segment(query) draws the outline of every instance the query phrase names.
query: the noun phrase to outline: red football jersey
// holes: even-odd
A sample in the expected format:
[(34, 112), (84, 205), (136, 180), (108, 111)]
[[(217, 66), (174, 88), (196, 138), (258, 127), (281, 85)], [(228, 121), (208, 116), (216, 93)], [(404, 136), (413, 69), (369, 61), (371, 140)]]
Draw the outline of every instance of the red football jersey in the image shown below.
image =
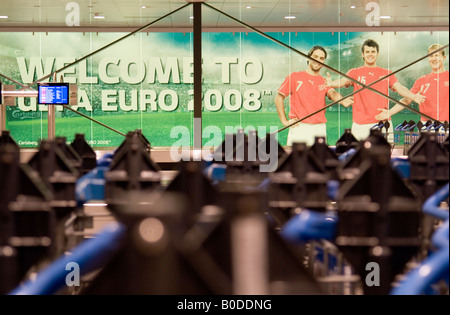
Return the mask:
[[(360, 124), (378, 123), (375, 116), (379, 114), (381, 108), (389, 109), (389, 100), (386, 98), (365, 88), (363, 91), (359, 92), (354, 95), (353, 112), (353, 122)], [(368, 85), (391, 73), (392, 71), (378, 67), (369, 67), (363, 66), (363, 67), (352, 69), (348, 71), (347, 75), (352, 78), (357, 80), (363, 84)], [(398, 81), (394, 74), (387, 78), (369, 87), (389, 96), (389, 89)], [(353, 86), (355, 92), (363, 87), (362, 86), (351, 81), (351, 86)]]
[[(323, 77), (319, 75), (315, 76), (304, 71), (300, 72), (295, 72), (289, 75), (277, 91), (286, 97), (290, 96), (290, 106), (289, 119), (300, 119), (326, 106), (325, 98), (330, 87), (326, 86), (326, 83)], [(328, 122), (325, 115), (325, 110), (324, 110), (302, 121), (304, 123), (315, 124)]]
[[(416, 80), (411, 90), (415, 95), (419, 92), (427, 98), (419, 107), (419, 110), (423, 113), (442, 122), (445, 121), (449, 121), (449, 71), (445, 71), (439, 74), (431, 73), (426, 75)], [(426, 121), (428, 119), (422, 116), (422, 120)]]

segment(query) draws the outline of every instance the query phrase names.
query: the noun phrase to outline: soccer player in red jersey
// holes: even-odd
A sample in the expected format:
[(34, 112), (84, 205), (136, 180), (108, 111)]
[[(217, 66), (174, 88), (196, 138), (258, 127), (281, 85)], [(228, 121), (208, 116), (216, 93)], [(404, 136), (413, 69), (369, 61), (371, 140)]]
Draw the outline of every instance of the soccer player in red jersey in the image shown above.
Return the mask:
[[(367, 89), (365, 89), (354, 95), (352, 133), (357, 139), (364, 140), (370, 133), (371, 128), (380, 121), (376, 116), (380, 113), (380, 109), (389, 109), (389, 99)], [(390, 74), (391, 71), (377, 66), (376, 62), (379, 55), (379, 46), (376, 41), (369, 39), (363, 43), (361, 50), (364, 62), (364, 66), (349, 70), (347, 76), (356, 80), (365, 85), (368, 85)], [(389, 96), (389, 89), (420, 104), (425, 98), (419, 93), (415, 94), (401, 84), (393, 74), (387, 78), (371, 86), (371, 88)], [(343, 78), (332, 82), (329, 72), (326, 81), (328, 86), (336, 88), (353, 86), (355, 93), (363, 87), (348, 78)], [(389, 140), (393, 140), (393, 127), (390, 123), (389, 134)]]
[[(326, 106), (325, 96), (334, 101), (344, 98), (332, 88), (326, 86), (325, 80), (320, 74), (323, 65), (316, 62), (308, 60), (308, 66), (305, 71), (293, 72), (286, 78), (279, 89), (275, 99), (275, 103), (280, 120), (284, 126), (290, 125), (294, 122)], [(325, 110), (324, 110), (290, 127), (288, 136), (287, 145), (291, 146), (294, 142), (301, 142), (305, 143), (309, 146), (313, 145), (316, 137), (326, 137), (326, 121)], [(309, 52), (308, 56), (323, 63), (327, 57), (327, 51), (321, 46), (313, 46)], [(290, 97), (290, 104), (289, 119), (286, 118), (284, 103), (285, 97)], [(352, 105), (353, 99), (350, 97), (340, 103), (347, 107)]]
[[(431, 67), (431, 72), (417, 79), (411, 90), (412, 93), (420, 93), (426, 97), (425, 101), (419, 105), (419, 111), (441, 122), (449, 121), (449, 71), (444, 69), (444, 62), (446, 58), (445, 49), (441, 50), (429, 56), (428, 60)], [(405, 108), (397, 103), (395, 106), (388, 110), (382, 108), (382, 112), (375, 117), (380, 120), (386, 120), (399, 112)], [(429, 54), (444, 46), (437, 44), (433, 44), (428, 49), (428, 54)], [(411, 104), (412, 100), (408, 98), (403, 98), (400, 102), (406, 105)], [(428, 119), (424, 117), (421, 117), (421, 121), (425, 123)]]

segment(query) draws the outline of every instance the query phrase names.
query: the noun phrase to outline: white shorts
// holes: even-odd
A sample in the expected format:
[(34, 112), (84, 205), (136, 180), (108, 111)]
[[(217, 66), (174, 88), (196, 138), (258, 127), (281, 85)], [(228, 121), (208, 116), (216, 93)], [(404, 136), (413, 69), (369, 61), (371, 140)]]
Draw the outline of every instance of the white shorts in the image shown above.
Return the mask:
[(287, 143), (288, 146), (292, 146), (293, 143), (306, 143), (307, 146), (312, 146), (315, 142), (316, 137), (326, 137), (326, 123), (316, 124), (297, 123), (297, 124), (289, 128)]
[[(362, 125), (354, 123), (352, 125), (351, 131), (357, 140), (364, 140), (370, 135), (370, 131), (376, 124), (377, 123), (366, 124), (362, 124)], [(388, 130), (388, 142), (392, 143), (394, 140), (394, 130), (392, 122), (390, 122), (390, 126)], [(383, 128), (381, 133), (385, 134), (386, 130)]]

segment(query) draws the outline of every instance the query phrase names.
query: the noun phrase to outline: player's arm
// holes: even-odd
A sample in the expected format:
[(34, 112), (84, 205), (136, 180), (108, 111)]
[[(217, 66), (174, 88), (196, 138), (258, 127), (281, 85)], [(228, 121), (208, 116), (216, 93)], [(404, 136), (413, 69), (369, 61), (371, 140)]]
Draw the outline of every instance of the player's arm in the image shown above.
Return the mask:
[(343, 78), (339, 80), (334, 80), (334, 82), (331, 78), (330, 73), (327, 72), (327, 78), (325, 78), (326, 84), (328, 86), (333, 88), (337, 88), (348, 87), (350, 86), (352, 82), (347, 78)]
[(275, 103), (278, 115), (281, 122), (284, 126), (286, 126), (290, 125), (293, 121), (294, 120), (288, 120), (286, 116), (285, 111), (284, 101), (285, 97), (283, 94), (279, 93), (278, 92), (275, 98)]
[(398, 82), (397, 82), (393, 84), (392, 89), (392, 90), (396, 92), (405, 98), (407, 98), (417, 103), (418, 104), (420, 104), (425, 101), (426, 97), (421, 94), (422, 90), (421, 90), (416, 94), (415, 94)]
[[(389, 109), (389, 110), (384, 108), (380, 108), (380, 113), (374, 117), (379, 121), (385, 121), (387, 120), (394, 115), (406, 108), (400, 104), (396, 104), (396, 105)], [(412, 100), (408, 98), (404, 98), (399, 101), (400, 102), (405, 105), (409, 106), (412, 102)]]
[[(334, 89), (329, 89), (327, 93), (328, 98), (335, 102), (340, 100), (344, 97)], [(339, 103), (345, 107), (350, 107), (353, 103), (353, 97), (349, 97), (339, 102)]]

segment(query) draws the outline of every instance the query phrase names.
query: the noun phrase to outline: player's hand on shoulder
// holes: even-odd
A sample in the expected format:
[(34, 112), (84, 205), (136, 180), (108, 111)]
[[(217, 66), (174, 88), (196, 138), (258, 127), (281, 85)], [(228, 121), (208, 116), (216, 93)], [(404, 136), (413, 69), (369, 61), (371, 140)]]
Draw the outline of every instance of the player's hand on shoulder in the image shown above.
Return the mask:
[[(294, 118), (296, 119), (291, 119), (283, 123), (284, 126), (290, 126), (295, 123), (295, 122), (299, 120), (300, 119)], [(295, 127), (299, 125), (297, 124), (296, 124), (291, 127)]]
[(377, 110), (380, 110), (380, 113), (374, 117), (378, 121), (385, 121), (389, 119), (389, 114), (387, 109), (381, 108)]
[(341, 106), (342, 105), (347, 108), (353, 105), (354, 102), (353, 97), (349, 97), (345, 99), (341, 102)]
[(333, 80), (332, 82), (331, 76), (329, 72), (327, 72), (327, 77), (325, 79), (326, 86), (331, 87), (332, 87)]
[(425, 96), (420, 93), (424, 92), (422, 91), (423, 89), (423, 85), (420, 90), (415, 96), (413, 100), (418, 104), (420, 104), (426, 100), (426, 96)]

